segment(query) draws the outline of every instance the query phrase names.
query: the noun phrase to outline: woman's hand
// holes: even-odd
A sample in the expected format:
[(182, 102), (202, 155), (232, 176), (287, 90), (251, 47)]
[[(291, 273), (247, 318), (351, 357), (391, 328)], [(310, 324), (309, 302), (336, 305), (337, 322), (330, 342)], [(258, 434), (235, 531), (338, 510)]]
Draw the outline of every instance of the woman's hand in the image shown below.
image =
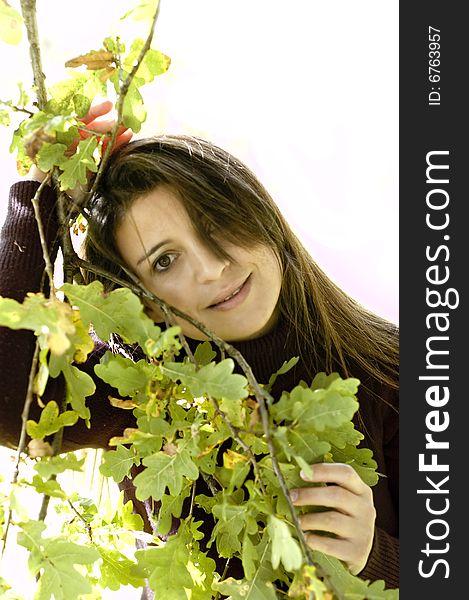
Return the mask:
[[(79, 132), (79, 137), (67, 148), (67, 155), (73, 155), (77, 147), (80, 140), (88, 138), (93, 133), (100, 134), (103, 136), (102, 153), (103, 155), (108, 145), (109, 137), (104, 137), (111, 132), (115, 122), (115, 118), (112, 114), (113, 104), (110, 100), (106, 100), (92, 105), (86, 116), (79, 120), (87, 127)], [(133, 135), (132, 130), (121, 125), (118, 130), (113, 150), (128, 143), (131, 139)], [(34, 163), (28, 174), (27, 178), (35, 181), (42, 182), (46, 178), (47, 174), (41, 171)], [(73, 197), (74, 192), (68, 192), (68, 194)]]
[[(289, 491), (294, 506), (317, 506), (326, 507), (332, 510), (302, 514), (299, 518), (302, 530), (306, 532), (305, 539), (311, 548), (333, 556), (345, 562), (352, 574), (357, 575), (365, 566), (372, 547), (376, 514), (371, 488), (363, 482), (357, 473), (351, 466), (340, 463), (320, 463), (312, 465), (312, 477), (308, 478), (304, 473), (300, 474), (305, 481), (326, 484), (319, 486), (300, 488)], [(322, 535), (315, 532), (330, 532), (334, 537)]]
[[(92, 105), (86, 116), (79, 120), (86, 126), (86, 129), (91, 131), (79, 130), (80, 139), (86, 139), (93, 133), (105, 135), (110, 134), (115, 124), (116, 120), (114, 115), (112, 115), (113, 103), (106, 99), (105, 101)], [(118, 128), (116, 139), (113, 150), (129, 142), (133, 135), (133, 131), (122, 125)], [(109, 138), (103, 137), (102, 155), (105, 152), (108, 144)], [(67, 150), (74, 151), (79, 141), (78, 139), (75, 144)]]

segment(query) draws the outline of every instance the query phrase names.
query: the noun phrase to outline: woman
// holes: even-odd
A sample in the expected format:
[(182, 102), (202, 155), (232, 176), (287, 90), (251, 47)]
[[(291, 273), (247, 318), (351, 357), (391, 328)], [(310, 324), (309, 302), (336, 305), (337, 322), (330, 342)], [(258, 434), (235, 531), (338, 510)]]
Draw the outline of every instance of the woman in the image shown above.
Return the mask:
[[(355, 422), (364, 435), (363, 446), (371, 449), (383, 479), (371, 490), (350, 466), (338, 464), (315, 465), (312, 481), (330, 484), (290, 490), (295, 506), (324, 506), (330, 510), (302, 515), (301, 522), (309, 546), (342, 559), (353, 573), (370, 580), (384, 579), (389, 587), (398, 587), (398, 400), (398, 336), (396, 327), (365, 310), (334, 285), (317, 266), (291, 230), (267, 192), (246, 166), (223, 150), (206, 141), (186, 136), (163, 136), (123, 144), (113, 155), (89, 207), (90, 225), (84, 250), (88, 260), (125, 280), (130, 269), (152, 293), (197, 320), (240, 350), (262, 383), (288, 359), (299, 355), (297, 366), (277, 380), (272, 390), (273, 397), (322, 371), (357, 377), (361, 383), (358, 394), (360, 409)], [(0, 294), (21, 299), (27, 291), (38, 290), (44, 265), (29, 201), (38, 185), (30, 180), (12, 187), (9, 211), (1, 240), (0, 255), (2, 261)], [(13, 361), (19, 366), (14, 375), (7, 369), (3, 386), (0, 434), (3, 442), (15, 444), (34, 341), (29, 333), (3, 330), (0, 345), (0, 360), (3, 368)], [(64, 450), (86, 447), (107, 447), (108, 440), (132, 424), (132, 416), (111, 406), (105, 401), (111, 390), (98, 380), (96, 392), (89, 401), (92, 429), (80, 424), (65, 430)], [(55, 196), (49, 187), (41, 203), (48, 241), (51, 246), (57, 230), (53, 208)], [(201, 332), (184, 319), (177, 319), (189, 341), (205, 339)], [(83, 368), (90, 374), (107, 346), (101, 342)], [(60, 381), (51, 380), (47, 394), (51, 398), (63, 392)], [(148, 303), (147, 312), (157, 322), (164, 321), (158, 306)], [(133, 497), (131, 481), (126, 483), (127, 496)], [(316, 531), (329, 532), (334, 536), (318, 535)]]

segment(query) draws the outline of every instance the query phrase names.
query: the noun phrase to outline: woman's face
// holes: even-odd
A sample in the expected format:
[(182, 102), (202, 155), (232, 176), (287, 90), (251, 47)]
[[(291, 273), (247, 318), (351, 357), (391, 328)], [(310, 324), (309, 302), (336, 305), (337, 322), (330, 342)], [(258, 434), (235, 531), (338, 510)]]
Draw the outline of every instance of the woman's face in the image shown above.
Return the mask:
[[(282, 279), (281, 269), (275, 253), (268, 247), (259, 244), (247, 249), (219, 240), (220, 245), (229, 253), (230, 259), (220, 258), (199, 238), (181, 201), (169, 187), (161, 186), (146, 195), (141, 197), (132, 204), (116, 231), (116, 242), (123, 259), (138, 277), (147, 289), (166, 302), (204, 324), (210, 330), (226, 341), (236, 341), (252, 339), (268, 332), (274, 325), (278, 315), (277, 307)], [(178, 318), (177, 322), (186, 336), (201, 340), (206, 338), (199, 330), (186, 321)], [(163, 316), (157, 306), (151, 305), (147, 313), (157, 322), (163, 321)]]

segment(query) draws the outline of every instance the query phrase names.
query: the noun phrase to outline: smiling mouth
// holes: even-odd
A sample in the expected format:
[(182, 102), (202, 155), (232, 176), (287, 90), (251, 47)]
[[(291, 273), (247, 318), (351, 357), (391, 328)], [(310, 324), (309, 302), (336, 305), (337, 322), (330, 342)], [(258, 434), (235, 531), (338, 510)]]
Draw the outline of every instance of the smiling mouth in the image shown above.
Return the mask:
[(250, 280), (251, 274), (250, 274), (239, 287), (238, 287), (232, 292), (222, 299), (208, 306), (208, 308), (213, 308), (220, 307), (227, 304), (231, 300), (237, 297), (240, 292), (245, 290), (247, 282)]

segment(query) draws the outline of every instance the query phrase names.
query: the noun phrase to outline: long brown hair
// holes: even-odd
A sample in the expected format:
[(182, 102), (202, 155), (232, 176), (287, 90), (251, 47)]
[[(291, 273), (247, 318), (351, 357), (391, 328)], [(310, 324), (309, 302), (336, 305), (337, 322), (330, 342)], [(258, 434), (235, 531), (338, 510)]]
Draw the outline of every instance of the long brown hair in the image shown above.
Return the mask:
[[(293, 232), (268, 192), (246, 165), (218, 146), (196, 137), (163, 135), (131, 142), (114, 153), (94, 197), (89, 204), (89, 229), (85, 244), (85, 252), (87, 259), (120, 277), (126, 279), (114, 237), (116, 226), (134, 200), (161, 185), (169, 186), (180, 198), (197, 232), (213, 251), (220, 255), (227, 255), (218, 240), (224, 239), (245, 247), (258, 243), (267, 245), (277, 253), (281, 263), (283, 279), (279, 302), (280, 313), (295, 339), (298, 353), (313, 372), (339, 370), (349, 376), (357, 365), (380, 383), (398, 387), (398, 331), (396, 326), (365, 309), (334, 284), (318, 266)], [(113, 284), (103, 280), (108, 287)]]

